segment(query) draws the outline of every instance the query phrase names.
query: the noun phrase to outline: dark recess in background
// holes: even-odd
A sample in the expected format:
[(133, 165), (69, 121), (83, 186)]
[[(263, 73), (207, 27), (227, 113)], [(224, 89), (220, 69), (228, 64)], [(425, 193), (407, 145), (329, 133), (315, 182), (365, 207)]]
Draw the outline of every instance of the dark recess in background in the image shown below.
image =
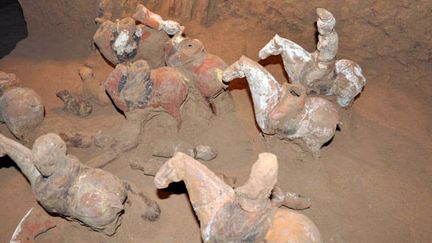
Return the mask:
[(23, 39), (27, 36), (27, 28), (23, 13), (20, 5), (18, 0), (0, 0), (0, 58), (2, 58), (11, 52), (15, 47), (18, 42)]

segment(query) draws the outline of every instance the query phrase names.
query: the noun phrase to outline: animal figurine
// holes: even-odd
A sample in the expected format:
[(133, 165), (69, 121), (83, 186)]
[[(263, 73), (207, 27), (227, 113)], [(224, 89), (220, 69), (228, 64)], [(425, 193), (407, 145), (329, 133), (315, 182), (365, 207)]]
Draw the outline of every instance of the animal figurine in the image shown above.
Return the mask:
[[(136, 14), (134, 14), (135, 19), (130, 16), (114, 22), (106, 18), (97, 18), (96, 21), (100, 24), (93, 38), (95, 43), (104, 57), (114, 65), (128, 61), (146, 60), (152, 68), (156, 68), (164, 66), (164, 44), (169, 38), (168, 34), (172, 35), (185, 29), (177, 23), (169, 20), (165, 21), (158, 15), (151, 12), (141, 4), (137, 6)], [(140, 23), (136, 24), (137, 20)]]
[(151, 70), (146, 61), (139, 60), (128, 65), (118, 64), (104, 83), (105, 88), (117, 107), (124, 112), (130, 112), (139, 109), (143, 109), (148, 107), (157, 108), (161, 108), (175, 118), (179, 123), (181, 122), (180, 109), (188, 94), (188, 78), (178, 69), (170, 67), (163, 67)]
[(256, 122), (263, 133), (271, 135), (276, 134), (283, 139), (293, 140), (300, 139), (315, 156), (318, 156), (320, 148), (334, 136), (339, 120), (338, 111), (331, 102), (319, 97), (307, 97), (305, 88), (300, 84), (290, 84), (286, 83), (282, 85), (261, 65), (246, 57), (242, 56), (238, 61), (234, 63), (225, 70), (223, 74), (223, 81), (228, 82), (234, 79), (246, 77), (252, 97), (255, 113)]
[(88, 101), (84, 99), (81, 98), (80, 95), (75, 94), (68, 90), (62, 90), (58, 92), (57, 91), (56, 96), (59, 98), (64, 102), (64, 110), (80, 117), (84, 117), (88, 116), (92, 113), (93, 109), (93, 108), (92, 104)]
[(229, 186), (219, 177), (205, 166), (194, 159), (182, 153), (177, 153), (174, 157), (163, 164), (156, 175), (154, 181), (158, 189), (166, 188), (172, 182), (184, 181), (192, 206), (200, 222), (201, 235), (204, 242), (284, 242), (309, 243), (322, 242), (319, 231), (313, 222), (304, 215), (289, 209), (280, 208), (271, 202), (270, 195), (277, 181), (278, 163), (275, 155), (268, 153), (261, 153), (252, 168), (248, 181), (243, 185), (234, 189)]
[(180, 68), (194, 74), (193, 82), (203, 97), (206, 98), (210, 105), (214, 105), (215, 99), (222, 94), (223, 94), (227, 86), (223, 83), (221, 74), (227, 66), (225, 62), (222, 59), (215, 55), (207, 53), (201, 41), (185, 37), (180, 34), (179, 33), (166, 43), (165, 50), (165, 59), (168, 66)]
[(31, 150), (12, 140), (0, 134), (0, 156), (7, 155), (16, 162), (21, 171), (27, 178), (32, 186), (33, 192), (37, 200), (43, 207), (47, 211), (67, 218), (76, 220), (96, 231), (102, 232), (108, 235), (113, 235), (121, 222), (120, 218), (124, 211), (124, 204), (126, 200), (127, 194), (125, 186), (117, 177), (103, 170), (91, 168), (84, 165), (75, 157), (66, 153), (66, 144), (58, 135), (50, 133), (39, 137), (35, 142)]
[(112, 103), (107, 95), (103, 86), (100, 81), (96, 77), (92, 69), (92, 68), (84, 66), (79, 71), (79, 75), (82, 81), (82, 86), (81, 95), (83, 99), (97, 105), (102, 106), (106, 106)]
[(318, 8), (316, 12), (318, 16), (317, 25), (319, 35), (316, 52), (310, 53), (297, 44), (289, 40), (276, 35), (259, 51), (259, 59), (264, 59), (271, 55), (281, 55), (283, 60), (284, 67), (289, 77), (291, 83), (300, 83), (307, 87), (308, 93), (328, 95), (335, 95), (340, 106), (345, 107), (349, 106), (357, 95), (361, 92), (366, 83), (366, 78), (363, 76), (361, 67), (356, 63), (347, 59), (336, 60), (336, 56), (338, 48), (338, 35), (335, 29), (336, 20), (330, 12), (322, 8)]
[(21, 83), (15, 74), (0, 72), (0, 121), (6, 123), (8, 128), (14, 136), (23, 140), (26, 134), (32, 131), (41, 124), (44, 118), (44, 106), (41, 97), (32, 89), (21, 87)]

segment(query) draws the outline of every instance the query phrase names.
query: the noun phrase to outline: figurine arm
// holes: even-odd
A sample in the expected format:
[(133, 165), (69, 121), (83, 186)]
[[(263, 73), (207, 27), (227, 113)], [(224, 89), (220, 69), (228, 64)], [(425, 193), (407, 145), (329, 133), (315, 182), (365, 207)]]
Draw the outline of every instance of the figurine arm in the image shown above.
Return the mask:
[(0, 134), (0, 156), (8, 155), (12, 160), (14, 160), (17, 165), (33, 186), (36, 179), (41, 175), (33, 163), (33, 158), (31, 150), (27, 148), (19, 143)]
[(134, 19), (154, 29), (159, 30), (165, 31), (168, 35), (174, 35), (183, 32), (184, 28), (183, 26), (176, 22), (171, 20), (163, 20), (161, 16), (152, 12), (145, 7), (144, 5), (140, 4), (137, 6), (137, 10), (136, 12), (133, 16)]

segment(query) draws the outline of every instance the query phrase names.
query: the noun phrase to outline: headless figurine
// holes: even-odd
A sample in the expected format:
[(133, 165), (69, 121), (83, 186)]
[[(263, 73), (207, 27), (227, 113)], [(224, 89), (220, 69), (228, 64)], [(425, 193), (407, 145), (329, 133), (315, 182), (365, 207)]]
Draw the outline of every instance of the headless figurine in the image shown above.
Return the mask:
[(169, 20), (164, 20), (158, 15), (150, 11), (139, 3), (136, 9), (136, 13), (131, 17), (127, 17), (115, 20), (109, 20), (112, 16), (108, 12), (102, 17), (95, 19), (100, 25), (93, 38), (94, 42), (98, 47), (103, 56), (113, 64), (123, 63), (128, 61), (145, 60), (148, 62), (151, 68), (156, 68), (164, 66), (164, 43), (169, 40), (169, 35), (173, 35), (181, 32), (185, 29), (176, 22)]

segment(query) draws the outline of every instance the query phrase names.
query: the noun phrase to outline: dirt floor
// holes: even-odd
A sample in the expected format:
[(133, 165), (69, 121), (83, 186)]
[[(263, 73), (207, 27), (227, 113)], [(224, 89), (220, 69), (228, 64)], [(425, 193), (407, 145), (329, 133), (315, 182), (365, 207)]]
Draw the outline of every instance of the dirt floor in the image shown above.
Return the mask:
[[(172, 186), (167, 190), (159, 191), (155, 189), (152, 178), (130, 168), (129, 163), (148, 159), (155, 141), (165, 139), (181, 139), (193, 144), (209, 144), (220, 152), (215, 160), (204, 163), (214, 171), (238, 178), (238, 184), (242, 184), (247, 179), (251, 166), (260, 152), (271, 152), (279, 156), (279, 185), (285, 190), (300, 193), (312, 199), (312, 208), (302, 211), (316, 223), (325, 242), (432, 242), (432, 108), (432, 76), (431, 61), (413, 60), (407, 63), (398, 58), (371, 56), (362, 58), (348, 47), (341, 49), (342, 55), (360, 63), (368, 80), (365, 90), (350, 108), (341, 110), (342, 124), (331, 143), (322, 149), (321, 158), (315, 158), (304, 152), (295, 144), (274, 139), (264, 139), (256, 128), (249, 92), (244, 80), (236, 80), (230, 87), (236, 111), (223, 113), (209, 119), (185, 119), (179, 131), (169, 116), (164, 115), (153, 120), (144, 129), (139, 147), (124, 155), (104, 168), (116, 175), (137, 185), (151, 198), (157, 201), (162, 211), (160, 219), (155, 222), (144, 221), (134, 209), (126, 212), (121, 227), (113, 237), (108, 237), (56, 216), (57, 227), (38, 237), (37, 242), (201, 242), (198, 222), (191, 208), (184, 185), (180, 184)], [(16, 74), (26, 86), (34, 89), (42, 96), (47, 115), (42, 126), (35, 131), (30, 140), (46, 132), (76, 131), (89, 132), (108, 132), (118, 129), (125, 120), (113, 107), (95, 107), (93, 114), (86, 118), (78, 118), (62, 111), (62, 103), (54, 94), (61, 89), (79, 90), (81, 83), (78, 72), (87, 57), (78, 57), (65, 46), (65, 54), (58, 53), (59, 43), (55, 44), (55, 51), (50, 51), (49, 44), (36, 41), (30, 37), (20, 43), (10, 55), (0, 60), (0, 70)], [(196, 25), (186, 25), (188, 35), (201, 40), (209, 52), (218, 55), (230, 64), (242, 55), (246, 55), (256, 60), (258, 51), (276, 32), (258, 25), (252, 27), (242, 20), (226, 18), (207, 28)], [(40, 207), (34, 198), (29, 184), (12, 162), (4, 158), (0, 165), (0, 216), (2, 224), (0, 228), (0, 242), (7, 242), (19, 221), (31, 207)], [(88, 149), (69, 148), (69, 153), (79, 157), (83, 163), (104, 151), (93, 147)], [(112, 68), (99, 55), (94, 54), (92, 59), (96, 64), (95, 72), (98, 77), (106, 77)], [(287, 81), (279, 58), (274, 58), (264, 64), (282, 82)], [(7, 128), (2, 124), (0, 131), (10, 137)]]

